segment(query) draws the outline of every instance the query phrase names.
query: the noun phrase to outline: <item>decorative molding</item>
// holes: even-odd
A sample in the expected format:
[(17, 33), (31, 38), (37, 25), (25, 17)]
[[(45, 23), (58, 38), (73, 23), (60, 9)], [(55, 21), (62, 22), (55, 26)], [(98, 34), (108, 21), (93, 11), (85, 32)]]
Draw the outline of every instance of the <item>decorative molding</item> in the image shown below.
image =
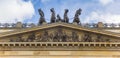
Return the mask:
[(72, 50), (70, 51), (75, 50), (80, 50), (85, 51), (83, 50), (94, 51), (92, 50), (96, 51), (94, 50), (99, 51), (97, 50), (102, 51), (108, 51), (106, 50), (110, 51), (114, 51), (118, 50), (116, 51), (120, 50), (120, 43), (116, 42), (0, 42), (0, 50), (11, 50), (9, 51), (13, 50), (11, 51), (18, 50), (26, 50), (24, 51), (31, 50), (52, 50), (50, 51), (55, 50)]

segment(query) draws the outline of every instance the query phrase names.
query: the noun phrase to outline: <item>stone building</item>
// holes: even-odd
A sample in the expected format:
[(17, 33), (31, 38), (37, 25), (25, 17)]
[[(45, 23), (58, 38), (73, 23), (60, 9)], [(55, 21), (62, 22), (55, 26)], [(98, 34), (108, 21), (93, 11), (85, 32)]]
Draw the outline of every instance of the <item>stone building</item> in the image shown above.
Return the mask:
[[(91, 58), (89, 57), (95, 58), (99, 58), (112, 57), (110, 58), (119, 57), (120, 55), (120, 25), (118, 24), (105, 24), (101, 22), (100, 22), (93, 24), (87, 24), (89, 23), (83, 24), (79, 23), (79, 18), (77, 18), (77, 14), (74, 18), (75, 18), (73, 22), (74, 23), (69, 23), (67, 15), (65, 15), (65, 17), (67, 20), (62, 21), (58, 15), (58, 19), (59, 19), (57, 22), (53, 20), (51, 20), (51, 23), (47, 23), (45, 20), (45, 19), (42, 11), (42, 14), (40, 9), (40, 14), (41, 16), (40, 21), (38, 25), (32, 24), (26, 24), (19, 22), (15, 24), (0, 24), (0, 58), (84, 58)], [(51, 10), (54, 14), (54, 9), (52, 9)], [(53, 14), (51, 17), (55, 19)], [(78, 12), (81, 11), (79, 8)]]

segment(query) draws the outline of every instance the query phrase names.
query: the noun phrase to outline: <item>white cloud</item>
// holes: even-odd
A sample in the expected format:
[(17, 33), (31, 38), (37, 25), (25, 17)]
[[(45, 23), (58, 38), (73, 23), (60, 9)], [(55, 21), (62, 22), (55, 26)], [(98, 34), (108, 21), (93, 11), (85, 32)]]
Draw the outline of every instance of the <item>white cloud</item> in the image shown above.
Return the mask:
[(42, 3), (45, 3), (50, 1), (52, 0), (41, 0)]
[(114, 0), (100, 0), (98, 1), (104, 5), (108, 5), (107, 4), (114, 2)]
[(89, 21), (94, 21), (98, 19), (99, 15), (98, 13), (94, 12), (93, 12), (84, 18), (86, 19), (82, 22), (87, 23), (91, 22)]
[[(85, 17), (85, 20), (83, 21), (84, 23), (88, 23), (91, 22), (91, 23), (94, 22), (94, 23), (97, 23), (97, 22), (104, 22), (104, 23), (120, 23), (120, 12), (119, 12), (120, 8), (119, 7), (120, 6), (120, 3), (119, 2), (120, 2), (120, 0), (114, 0), (114, 3), (113, 0), (109, 0), (108, 2), (107, 0), (101, 0), (101, 2), (106, 3), (106, 4), (109, 3), (109, 5), (105, 5), (105, 4), (103, 4), (101, 5), (100, 3), (101, 8), (98, 7), (98, 9), (95, 10), (92, 10), (92, 12), (91, 11), (90, 14)], [(102, 7), (102, 5), (105, 5), (105, 6)], [(99, 0), (100, 1), (100, 0)], [(112, 2), (112, 3), (111, 2)]]
[(109, 23), (120, 23), (120, 13), (119, 9), (120, 11), (119, 5), (120, 7), (120, 0), (98, 0), (90, 1), (92, 0), (85, 2), (87, 1), (83, 2), (80, 0), (70, 0), (60, 1), (60, 3), (54, 2), (54, 4), (52, 0), (51, 1), (51, 2), (45, 4), (48, 5), (44, 8), (49, 8), (43, 11), (45, 11), (45, 15), (48, 20), (50, 18), (50, 14), (49, 9), (51, 7), (55, 7), (56, 14), (60, 14), (60, 15), (63, 19), (64, 9), (68, 8), (66, 9), (69, 9), (69, 11), (68, 15), (70, 19), (70, 22), (74, 21), (73, 20), (73, 19), (75, 12), (78, 8), (82, 8), (82, 14), (80, 16), (81, 23), (96, 23), (102, 21), (100, 22)]
[(94, 12), (92, 12), (88, 17), (87, 15), (85, 22), (84, 20), (85, 23), (92, 22), (97, 23), (98, 22), (111, 23), (120, 23), (120, 14), (116, 14), (106, 13)]
[(33, 16), (35, 12), (32, 4), (31, 1), (28, 1), (26, 2), (22, 0), (0, 0), (0, 23), (12, 23), (17, 21), (15, 20), (20, 21), (25, 21), (23, 20), (32, 18), (32, 16)]

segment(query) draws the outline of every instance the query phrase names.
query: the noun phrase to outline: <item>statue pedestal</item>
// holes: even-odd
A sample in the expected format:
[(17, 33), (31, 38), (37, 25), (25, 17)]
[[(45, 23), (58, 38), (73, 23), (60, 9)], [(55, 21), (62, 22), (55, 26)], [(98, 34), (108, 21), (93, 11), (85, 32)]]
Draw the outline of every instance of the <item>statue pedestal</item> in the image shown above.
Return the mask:
[(58, 21), (60, 23), (63, 21)]
[(78, 25), (78, 23), (77, 22), (73, 22), (74, 25)]
[(15, 27), (18, 28), (22, 28), (22, 23), (21, 22), (17, 22)]
[(45, 22), (41, 23), (44, 24), (48, 24)]
[(104, 26), (102, 22), (98, 22), (97, 27), (99, 28), (103, 28)]
[(43, 25), (48, 23), (45, 22), (40, 23), (42, 24), (38, 24), (38, 26)]

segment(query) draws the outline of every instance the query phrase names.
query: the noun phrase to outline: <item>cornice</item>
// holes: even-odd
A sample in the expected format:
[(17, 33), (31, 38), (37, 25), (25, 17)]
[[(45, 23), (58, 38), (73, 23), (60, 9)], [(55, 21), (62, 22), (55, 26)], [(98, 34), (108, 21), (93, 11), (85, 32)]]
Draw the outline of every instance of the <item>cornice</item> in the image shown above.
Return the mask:
[(8, 32), (2, 33), (1, 32), (0, 37), (11, 36), (12, 35), (19, 34), (23, 33), (28, 32), (39, 30), (46, 29), (46, 28), (59, 27), (60, 26), (74, 29), (79, 30), (85, 31), (89, 32), (96, 33), (104, 35), (116, 37), (120, 38), (120, 34), (119, 33), (115, 33), (107, 31), (102, 30), (100, 29), (96, 29), (86, 28), (79, 25), (72, 24), (68, 23), (58, 22), (57, 23), (45, 24), (31, 28), (20, 29), (18, 30)]

